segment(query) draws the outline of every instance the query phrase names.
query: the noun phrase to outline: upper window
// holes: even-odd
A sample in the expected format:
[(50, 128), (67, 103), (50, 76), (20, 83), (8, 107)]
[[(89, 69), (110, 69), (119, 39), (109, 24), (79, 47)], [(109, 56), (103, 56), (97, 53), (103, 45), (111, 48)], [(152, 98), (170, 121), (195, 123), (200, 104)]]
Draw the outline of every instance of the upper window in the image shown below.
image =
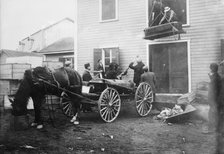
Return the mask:
[(149, 26), (156, 25), (158, 24), (162, 17), (164, 12), (164, 8), (168, 6), (171, 9), (176, 13), (177, 20), (183, 24), (184, 25), (189, 25), (188, 16), (189, 12), (188, 11), (188, 1), (190, 0), (148, 0), (149, 2), (149, 11), (148, 9), (149, 15)]
[(117, 20), (117, 0), (100, 0), (100, 21), (110, 21)]

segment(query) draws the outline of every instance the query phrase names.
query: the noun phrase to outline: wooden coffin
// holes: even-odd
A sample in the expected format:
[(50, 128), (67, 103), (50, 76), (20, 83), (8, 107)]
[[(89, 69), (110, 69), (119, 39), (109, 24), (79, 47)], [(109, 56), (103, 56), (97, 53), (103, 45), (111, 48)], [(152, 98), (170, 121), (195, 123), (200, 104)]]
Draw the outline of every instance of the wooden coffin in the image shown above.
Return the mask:
[(178, 22), (170, 22), (172, 23), (168, 23), (159, 25), (146, 28), (144, 31), (145, 34), (144, 39), (152, 40), (157, 39), (164, 37), (170, 36), (178, 34), (185, 33), (185, 32), (182, 28), (182, 23)]

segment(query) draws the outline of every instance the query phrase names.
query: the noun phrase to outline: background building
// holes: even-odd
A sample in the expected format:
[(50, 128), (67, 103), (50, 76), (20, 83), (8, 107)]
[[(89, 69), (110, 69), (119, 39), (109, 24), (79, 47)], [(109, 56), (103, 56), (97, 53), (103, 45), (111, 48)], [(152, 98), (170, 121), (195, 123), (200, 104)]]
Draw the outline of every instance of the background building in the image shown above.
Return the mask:
[(30, 52), (32, 53), (15, 51), (11, 50), (2, 49), (1, 51), (0, 49), (0, 65), (9, 64), (14, 64), (12, 63), (17, 64), (21, 63), (24, 64), (30, 64), (32, 68), (39, 66), (42, 66), (43, 56), (39, 54)]
[(57, 41), (63, 38), (70, 37), (74, 37), (74, 21), (68, 18), (65, 18), (53, 24), (34, 33), (20, 41), (19, 44), (18, 50), (21, 51), (29, 52), (34, 51), (39, 51)]
[(59, 21), (55, 23), (32, 34), (19, 42), (19, 46), (18, 49), (19, 51), (30, 52), (34, 51), (40, 53), (44, 55), (44, 61), (59, 61), (64, 62), (68, 60), (72, 61), (74, 65), (74, 21), (68, 18), (64, 19)]

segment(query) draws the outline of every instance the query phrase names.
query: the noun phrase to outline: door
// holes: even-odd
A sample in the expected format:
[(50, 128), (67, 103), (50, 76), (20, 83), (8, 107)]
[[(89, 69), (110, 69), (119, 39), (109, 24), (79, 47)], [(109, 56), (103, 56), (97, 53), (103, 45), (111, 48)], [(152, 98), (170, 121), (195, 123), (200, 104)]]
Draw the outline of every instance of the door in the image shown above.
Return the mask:
[(152, 65), (152, 71), (156, 74), (157, 84), (157, 91), (159, 91), (161, 93), (168, 93), (169, 91), (169, 64), (168, 60), (170, 59), (166, 58), (169, 56), (168, 52), (164, 49), (162, 49), (161, 51), (160, 46), (156, 46), (152, 47), (151, 57)]
[(160, 93), (187, 93), (188, 91), (188, 67), (187, 46), (187, 42), (178, 42), (174, 43), (167, 43), (155, 44), (149, 45), (149, 49), (150, 55), (149, 60), (150, 58), (150, 64), (149, 62), (150, 67), (155, 74), (157, 79), (157, 92)]
[(186, 93), (188, 90), (188, 70), (187, 53), (187, 49), (186, 45), (188, 44), (181, 43), (181, 44), (171, 46), (168, 50), (169, 54), (169, 84), (170, 82), (169, 91), (171, 93)]

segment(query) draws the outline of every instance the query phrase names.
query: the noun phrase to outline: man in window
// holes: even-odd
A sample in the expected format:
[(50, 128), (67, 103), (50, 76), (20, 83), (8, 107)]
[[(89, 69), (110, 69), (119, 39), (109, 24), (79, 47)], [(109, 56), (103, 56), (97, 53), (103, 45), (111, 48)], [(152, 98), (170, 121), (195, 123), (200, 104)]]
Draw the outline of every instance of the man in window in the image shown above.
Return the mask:
[(169, 7), (167, 5), (164, 9), (163, 17), (162, 18), (159, 23), (159, 25), (162, 24), (171, 22), (179, 20), (177, 18), (177, 17), (176, 13)]
[(145, 66), (140, 57), (138, 56), (136, 56), (136, 58), (135, 62), (133, 62), (129, 64), (129, 68), (133, 69), (134, 71), (134, 77), (133, 81), (134, 81), (136, 87), (139, 85), (140, 81), (141, 73), (142, 75), (144, 71), (143, 70), (143, 66)]
[(84, 64), (85, 70), (82, 76), (83, 81), (89, 82), (92, 78), (92, 77), (90, 73), (91, 68), (89, 63), (85, 63), (87, 64)]

